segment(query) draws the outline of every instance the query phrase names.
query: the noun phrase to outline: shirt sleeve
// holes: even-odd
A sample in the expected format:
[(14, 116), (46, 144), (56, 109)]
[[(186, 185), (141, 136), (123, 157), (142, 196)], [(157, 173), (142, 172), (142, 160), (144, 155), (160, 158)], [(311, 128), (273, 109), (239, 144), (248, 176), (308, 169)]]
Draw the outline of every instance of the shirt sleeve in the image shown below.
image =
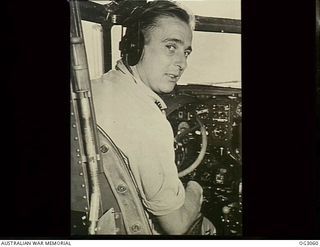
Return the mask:
[(185, 196), (185, 191), (183, 185), (178, 176), (178, 172), (175, 163), (175, 157), (173, 145), (173, 136), (171, 127), (168, 121), (162, 115), (163, 119), (154, 123), (152, 123), (148, 126), (145, 125), (145, 131), (144, 135), (141, 134), (140, 151), (142, 159), (140, 160), (139, 167), (139, 176), (142, 189), (144, 193), (143, 203), (149, 212), (156, 216), (165, 215), (179, 208), (184, 204)]

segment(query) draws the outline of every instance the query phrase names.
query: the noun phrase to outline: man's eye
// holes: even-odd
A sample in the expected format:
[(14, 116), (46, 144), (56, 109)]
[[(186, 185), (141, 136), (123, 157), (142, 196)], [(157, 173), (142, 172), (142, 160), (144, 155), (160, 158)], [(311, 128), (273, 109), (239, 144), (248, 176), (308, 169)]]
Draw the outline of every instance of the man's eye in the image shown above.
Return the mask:
[(166, 47), (167, 47), (169, 51), (175, 51), (176, 50), (176, 46), (174, 45), (166, 45)]
[(189, 51), (185, 51), (184, 53), (185, 57), (187, 57), (192, 53)]

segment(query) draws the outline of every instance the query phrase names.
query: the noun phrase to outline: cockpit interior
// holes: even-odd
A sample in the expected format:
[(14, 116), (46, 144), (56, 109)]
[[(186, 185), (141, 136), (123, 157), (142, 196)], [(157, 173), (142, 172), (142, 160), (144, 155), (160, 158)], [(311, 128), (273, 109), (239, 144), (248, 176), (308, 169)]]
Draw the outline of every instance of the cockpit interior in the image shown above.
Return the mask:
[[(242, 105), (241, 82), (241, 19), (239, 2), (239, 16), (231, 17), (222, 17), (218, 15), (198, 12), (196, 6), (189, 6), (195, 14), (196, 21), (194, 41), (194, 53), (199, 53), (193, 62), (191, 54), (189, 66), (192, 71), (185, 75), (171, 93), (159, 95), (167, 105), (166, 114), (174, 133), (175, 161), (180, 179), (184, 185), (191, 180), (197, 181), (203, 188), (203, 202), (201, 211), (215, 226), (217, 230), (216, 236), (223, 237), (242, 236)], [(71, 89), (71, 225), (72, 235), (125, 235), (136, 234), (149, 235), (149, 231), (143, 228), (144, 223), (135, 223), (144, 216), (139, 209), (140, 202), (134, 191), (125, 186), (118, 185), (118, 180), (128, 184), (131, 175), (126, 171), (126, 161), (106, 132), (94, 126), (94, 107), (90, 98), (90, 80), (94, 80), (114, 67), (116, 59), (119, 55), (118, 44), (123, 34), (122, 20), (136, 4), (143, 4), (143, 1), (112, 0), (114, 1), (71, 1), (71, 52), (72, 62)], [(127, 191), (132, 197), (131, 201), (124, 201), (129, 205), (137, 205), (128, 209), (121, 206), (122, 200), (128, 200), (121, 197)], [(110, 230), (105, 222), (110, 215), (110, 208), (112, 208), (114, 231)], [(97, 153), (95, 162), (90, 158), (88, 144), (93, 138), (93, 153)], [(200, 1), (201, 9), (209, 8), (209, 1)], [(88, 139), (86, 133), (88, 126), (93, 128), (92, 137)], [(86, 110), (93, 113), (87, 117), (82, 117)], [(123, 168), (113, 168), (114, 164)], [(138, 215), (133, 220), (131, 215)], [(83, 99), (87, 99), (86, 107)], [(80, 58), (85, 57), (82, 63)], [(104, 169), (100, 164), (104, 163)]]

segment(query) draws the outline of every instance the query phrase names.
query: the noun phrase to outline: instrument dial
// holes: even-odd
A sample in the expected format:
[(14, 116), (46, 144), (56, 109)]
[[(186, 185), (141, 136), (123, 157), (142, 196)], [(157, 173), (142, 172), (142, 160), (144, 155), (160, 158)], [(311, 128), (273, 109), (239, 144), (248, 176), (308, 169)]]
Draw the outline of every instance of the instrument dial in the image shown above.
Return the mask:
[(197, 105), (196, 110), (196, 114), (197, 114), (199, 118), (203, 120), (208, 118), (209, 113), (209, 109), (206, 105), (202, 104), (198, 104), (200, 105)]

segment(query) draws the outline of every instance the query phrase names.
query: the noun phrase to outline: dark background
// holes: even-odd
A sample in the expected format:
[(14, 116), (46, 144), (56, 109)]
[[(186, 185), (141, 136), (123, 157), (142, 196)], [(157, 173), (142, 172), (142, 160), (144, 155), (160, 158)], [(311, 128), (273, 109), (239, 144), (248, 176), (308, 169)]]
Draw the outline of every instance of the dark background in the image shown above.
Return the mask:
[[(269, 2), (242, 0), (243, 106), (243, 143), (244, 239), (320, 239), (319, 156), (319, 104), (319, 82), (316, 87), (316, 71), (320, 69), (315, 65), (320, 53), (316, 51), (316, 42), (319, 46), (319, 33), (316, 38), (316, 2), (308, 1), (300, 2), (286, 1), (267, 1)], [(6, 54), (3, 59), (4, 64), (1, 112), (2, 131), (1, 190), (1, 239), (37, 238), (64, 239), (70, 237), (69, 110), (69, 5), (67, 1), (42, 3), (34, 1), (7, 2), (5, 4), (5, 19), (3, 23)]]

